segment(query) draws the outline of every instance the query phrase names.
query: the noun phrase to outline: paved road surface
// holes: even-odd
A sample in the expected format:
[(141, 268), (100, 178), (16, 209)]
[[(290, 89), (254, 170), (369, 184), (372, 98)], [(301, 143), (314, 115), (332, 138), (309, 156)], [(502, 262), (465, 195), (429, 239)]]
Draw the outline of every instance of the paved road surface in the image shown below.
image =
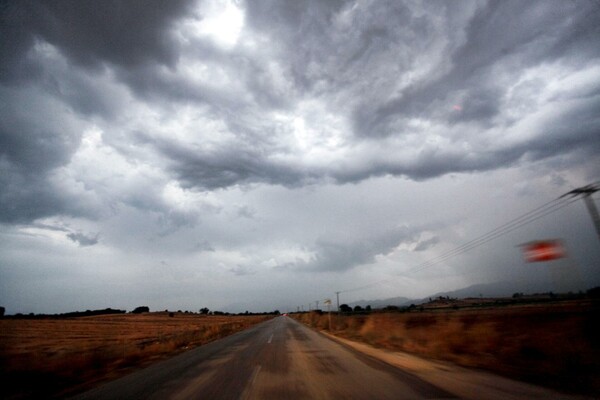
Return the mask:
[(458, 397), (415, 376), (341, 345), (287, 317), (279, 317), (237, 334), (195, 349), (92, 390), (77, 397), (81, 399), (257, 399), (263, 400), (276, 399), (450, 399)]
[(512, 380), (483, 371), (459, 367), (452, 364), (427, 360), (404, 353), (391, 352), (373, 348), (367, 345), (338, 338), (334, 341), (323, 334), (317, 333), (288, 317), (279, 317), (242, 332), (184, 353), (80, 395), (76, 399), (258, 399), (263, 400), (278, 399), (453, 399), (480, 400), (585, 399), (585, 397), (561, 394), (546, 388)]

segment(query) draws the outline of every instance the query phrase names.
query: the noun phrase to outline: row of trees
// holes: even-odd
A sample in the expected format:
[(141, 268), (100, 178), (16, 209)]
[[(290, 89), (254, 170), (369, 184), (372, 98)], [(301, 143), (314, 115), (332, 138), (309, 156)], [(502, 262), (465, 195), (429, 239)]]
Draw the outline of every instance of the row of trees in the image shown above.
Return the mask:
[[(128, 311), (108, 308), (101, 310), (93, 310), (79, 311), (57, 314), (36, 314), (32, 313), (26, 314), (18, 313), (13, 317), (22, 318), (66, 318), (92, 316), (110, 314), (124, 314)], [(226, 316), (227, 315), (278, 315), (280, 314), (279, 310), (268, 312), (255, 313), (247, 311), (240, 313), (231, 313), (219, 311), (211, 311), (206, 307), (204, 307), (199, 310), (199, 314), (206, 315)], [(150, 312), (150, 308), (147, 306), (140, 306), (129, 312), (132, 314), (140, 314)], [(182, 314), (197, 314), (193, 312), (178, 310), (177, 312), (173, 312), (168, 310), (164, 310), (170, 317), (174, 317), (176, 313)], [(5, 307), (0, 307), (0, 318), (5, 317)]]
[(340, 312), (345, 313), (368, 313), (372, 311), (372, 309), (370, 305), (368, 305), (364, 308), (358, 305), (357, 305), (353, 308), (347, 305), (348, 304), (343, 304), (341, 305), (340, 306)]

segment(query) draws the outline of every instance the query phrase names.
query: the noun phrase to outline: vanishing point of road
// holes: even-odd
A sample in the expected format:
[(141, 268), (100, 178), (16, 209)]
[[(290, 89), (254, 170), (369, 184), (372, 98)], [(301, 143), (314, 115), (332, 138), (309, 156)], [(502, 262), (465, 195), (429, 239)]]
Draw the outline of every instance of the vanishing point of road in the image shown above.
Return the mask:
[(278, 317), (233, 335), (186, 352), (79, 395), (76, 399), (231, 399), (239, 400), (254, 399), (268, 400), (273, 399), (447, 399), (470, 398), (495, 398), (508, 399), (531, 398), (574, 398), (570, 396), (555, 397), (544, 389), (487, 374), (446, 367), (434, 369), (426, 368), (432, 379), (424, 379), (406, 368), (400, 368), (361, 352), (312, 330), (288, 317)]

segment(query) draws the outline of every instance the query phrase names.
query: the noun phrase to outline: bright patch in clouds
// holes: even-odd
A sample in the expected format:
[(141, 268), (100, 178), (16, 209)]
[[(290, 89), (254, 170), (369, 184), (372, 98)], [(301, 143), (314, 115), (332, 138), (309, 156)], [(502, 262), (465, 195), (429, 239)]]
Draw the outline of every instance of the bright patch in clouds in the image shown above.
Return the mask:
[(244, 24), (244, 13), (235, 2), (227, 0), (222, 0), (218, 1), (201, 3), (200, 11), (202, 18), (197, 24), (197, 34), (209, 37), (222, 47), (229, 48), (233, 47), (237, 42)]

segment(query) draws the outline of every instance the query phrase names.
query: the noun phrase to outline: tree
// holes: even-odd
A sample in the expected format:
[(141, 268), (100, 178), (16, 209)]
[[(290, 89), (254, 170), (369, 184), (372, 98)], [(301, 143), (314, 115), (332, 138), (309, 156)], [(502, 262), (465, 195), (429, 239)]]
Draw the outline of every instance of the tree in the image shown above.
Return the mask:
[(371, 305), (368, 305), (365, 307), (365, 311), (370, 312), (372, 311), (372, 309)]
[(600, 298), (600, 286), (596, 286), (596, 287), (590, 289), (586, 291), (587, 296), (591, 298)]
[(350, 313), (352, 312), (352, 308), (346, 304), (342, 304), (341, 306), (340, 304), (340, 311), (343, 313)]
[(356, 305), (353, 310), (355, 313), (359, 313), (363, 311), (362, 307), (360, 305)]
[(205, 307), (200, 309), (200, 313), (205, 315), (209, 313), (210, 310), (207, 308)]
[(4, 317), (5, 313), (5, 307), (0, 307), (0, 318), (3, 317)]
[(139, 306), (141, 307), (136, 307), (132, 312), (132, 313), (137, 314), (145, 313), (150, 311), (148, 306)]

